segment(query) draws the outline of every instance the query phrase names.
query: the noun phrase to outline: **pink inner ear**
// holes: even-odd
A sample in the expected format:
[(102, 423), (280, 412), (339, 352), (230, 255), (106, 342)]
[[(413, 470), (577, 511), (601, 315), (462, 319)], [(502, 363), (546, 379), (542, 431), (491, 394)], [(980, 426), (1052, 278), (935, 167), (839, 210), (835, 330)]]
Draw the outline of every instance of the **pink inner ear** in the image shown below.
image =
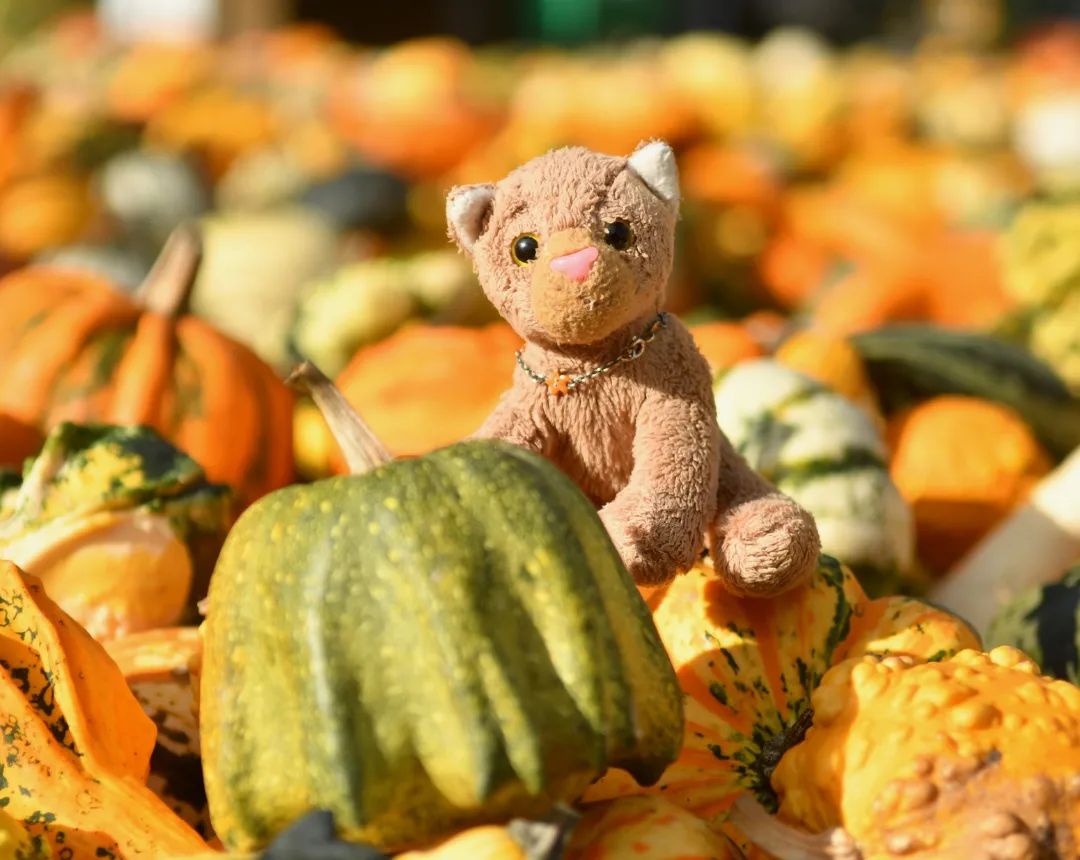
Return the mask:
[(597, 259), (599, 252), (595, 246), (588, 246), (577, 251), (554, 258), (550, 262), (551, 269), (562, 274), (576, 281), (584, 280), (587, 276), (593, 263)]

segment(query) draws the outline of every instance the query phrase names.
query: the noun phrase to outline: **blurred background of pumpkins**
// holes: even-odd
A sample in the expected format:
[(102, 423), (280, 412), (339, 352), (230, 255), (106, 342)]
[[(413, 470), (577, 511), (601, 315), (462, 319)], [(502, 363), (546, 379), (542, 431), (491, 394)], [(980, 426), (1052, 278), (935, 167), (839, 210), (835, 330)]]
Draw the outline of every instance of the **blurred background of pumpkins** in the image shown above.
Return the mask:
[[(1051, 367), (1074, 395), (1080, 392), (1080, 24), (1065, 20), (1078, 4), (1014, 0), (655, 2), (648, 0), (426, 2), (357, 11), (355, 4), (275, 0), (103, 0), (100, 4), (0, 1), (0, 272), (40, 263), (94, 275), (134, 295), (171, 232), (192, 221), (201, 227), (202, 263), (182, 307), (253, 350), (281, 375), (302, 355), (330, 373), (399, 455), (417, 454), (471, 432), (508, 382), (517, 340), (494, 316), (465, 260), (445, 240), (444, 198), (452, 184), (494, 179), (550, 147), (573, 143), (624, 154), (646, 138), (664, 137), (678, 152), (684, 195), (679, 252), (668, 305), (690, 321), (716, 371), (769, 353), (856, 403), (870, 422), (858, 430), (910, 508), (920, 564), (946, 569), (1023, 499), (1060, 457), (1017, 402), (993, 405), (992, 385), (942, 386), (902, 402), (874, 389), (849, 340), (892, 323), (921, 323), (1023, 346)], [(297, 471), (308, 479), (342, 468), (318, 414), (301, 400), (293, 427)]]

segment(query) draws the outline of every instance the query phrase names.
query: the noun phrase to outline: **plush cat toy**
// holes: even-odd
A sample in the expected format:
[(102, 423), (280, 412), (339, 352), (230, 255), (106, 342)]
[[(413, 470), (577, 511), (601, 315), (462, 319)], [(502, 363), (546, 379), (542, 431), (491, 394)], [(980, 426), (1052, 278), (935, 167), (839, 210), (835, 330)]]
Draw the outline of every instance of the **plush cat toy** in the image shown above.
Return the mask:
[(561, 148), (524, 164), (498, 183), (455, 187), (447, 197), (449, 234), (472, 259), (485, 294), (524, 341), (512, 385), (476, 436), (509, 440), (539, 453), (558, 465), (591, 498), (629, 571), (639, 584), (658, 585), (694, 564), (706, 543), (717, 572), (734, 594), (772, 596), (798, 583), (814, 568), (820, 544), (812, 517), (750, 469), (717, 427), (710, 371), (686, 327), (661, 309), (672, 265), (679, 197), (677, 168), (669, 145), (652, 141), (627, 158), (599, 154), (583, 148)]

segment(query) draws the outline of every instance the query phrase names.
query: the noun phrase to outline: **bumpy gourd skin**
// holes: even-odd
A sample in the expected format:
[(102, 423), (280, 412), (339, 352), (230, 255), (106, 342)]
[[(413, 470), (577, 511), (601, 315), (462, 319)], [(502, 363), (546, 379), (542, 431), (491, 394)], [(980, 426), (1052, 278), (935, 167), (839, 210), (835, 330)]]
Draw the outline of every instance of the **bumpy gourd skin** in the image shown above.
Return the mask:
[(781, 799), (780, 816), (815, 831), (842, 825), (859, 845), (862, 860), (908, 857), (977, 860), (1072, 860), (1080, 849), (1080, 687), (1038, 676), (1037, 667), (1014, 648), (1000, 647), (987, 654), (968, 649), (943, 662), (914, 664), (906, 657), (852, 659), (830, 670), (813, 696), (814, 724), (803, 743), (786, 753), (772, 777)]
[(744, 837), (728, 829), (728, 812), (735, 799), (748, 791), (771, 811), (778, 801), (768, 778), (781, 754), (800, 740), (812, 718), (811, 695), (832, 665), (865, 654), (903, 654), (924, 659), (939, 659), (979, 645), (977, 635), (960, 619), (914, 599), (898, 596), (869, 600), (850, 571), (823, 554), (813, 577), (778, 601), (733, 597), (704, 565), (651, 592), (646, 600), (685, 694), (685, 741), (680, 755), (654, 787), (643, 789), (624, 773), (613, 768), (589, 788), (585, 800), (596, 801), (646, 792), (661, 795), (742, 841)]
[(474, 823), (545, 813), (554, 800), (572, 800), (609, 765), (625, 766), (644, 782), (655, 781), (680, 749), (683, 706), (676, 679), (648, 613), (588, 500), (557, 470), (535, 455), (499, 442), (472, 442), (447, 448), (420, 459), (395, 462), (362, 476), (343, 477), (278, 491), (249, 509), (230, 534), (213, 578), (209, 601), (201, 698), (204, 762), (213, 822), (227, 847), (243, 850), (258, 846), (309, 808), (330, 808), (343, 836), (391, 849), (422, 843)]

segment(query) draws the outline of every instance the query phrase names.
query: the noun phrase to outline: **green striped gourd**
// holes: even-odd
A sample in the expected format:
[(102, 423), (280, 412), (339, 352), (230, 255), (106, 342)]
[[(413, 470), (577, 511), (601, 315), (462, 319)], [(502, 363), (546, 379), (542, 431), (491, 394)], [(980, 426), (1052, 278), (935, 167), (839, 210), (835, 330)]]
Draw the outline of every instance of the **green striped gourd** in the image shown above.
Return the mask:
[(992, 621), (987, 632), (988, 646), (1009, 645), (1024, 651), (1038, 664), (1042, 673), (1080, 685), (1080, 563), (1065, 573), (1059, 581), (1031, 588), (1021, 593), (1003, 608)]
[(913, 562), (913, 523), (910, 511), (888, 474), (885, 443), (870, 417), (856, 405), (812, 379), (768, 358), (741, 363), (718, 379), (714, 391), (720, 427), (749, 464), (813, 514), (821, 537), (823, 550), (853, 568), (870, 591), (878, 591), (910, 573)]
[[(395, 849), (429, 841), (475, 823), (546, 814), (553, 802), (573, 800), (610, 765), (620, 764), (645, 784), (655, 781), (681, 748), (683, 699), (650, 615), (590, 503), (570, 481), (544, 459), (511, 445), (479, 441), (462, 443), (416, 459), (387, 462), (373, 470), (276, 491), (246, 511), (227, 538), (210, 588), (201, 692), (201, 728), (207, 792), (215, 830), (230, 849), (251, 851), (310, 809), (330, 809), (344, 838)], [(387, 459), (370, 437), (346, 454), (354, 467)], [(343, 415), (349, 406), (325, 378), (313, 392), (320, 407), (330, 398)]]

